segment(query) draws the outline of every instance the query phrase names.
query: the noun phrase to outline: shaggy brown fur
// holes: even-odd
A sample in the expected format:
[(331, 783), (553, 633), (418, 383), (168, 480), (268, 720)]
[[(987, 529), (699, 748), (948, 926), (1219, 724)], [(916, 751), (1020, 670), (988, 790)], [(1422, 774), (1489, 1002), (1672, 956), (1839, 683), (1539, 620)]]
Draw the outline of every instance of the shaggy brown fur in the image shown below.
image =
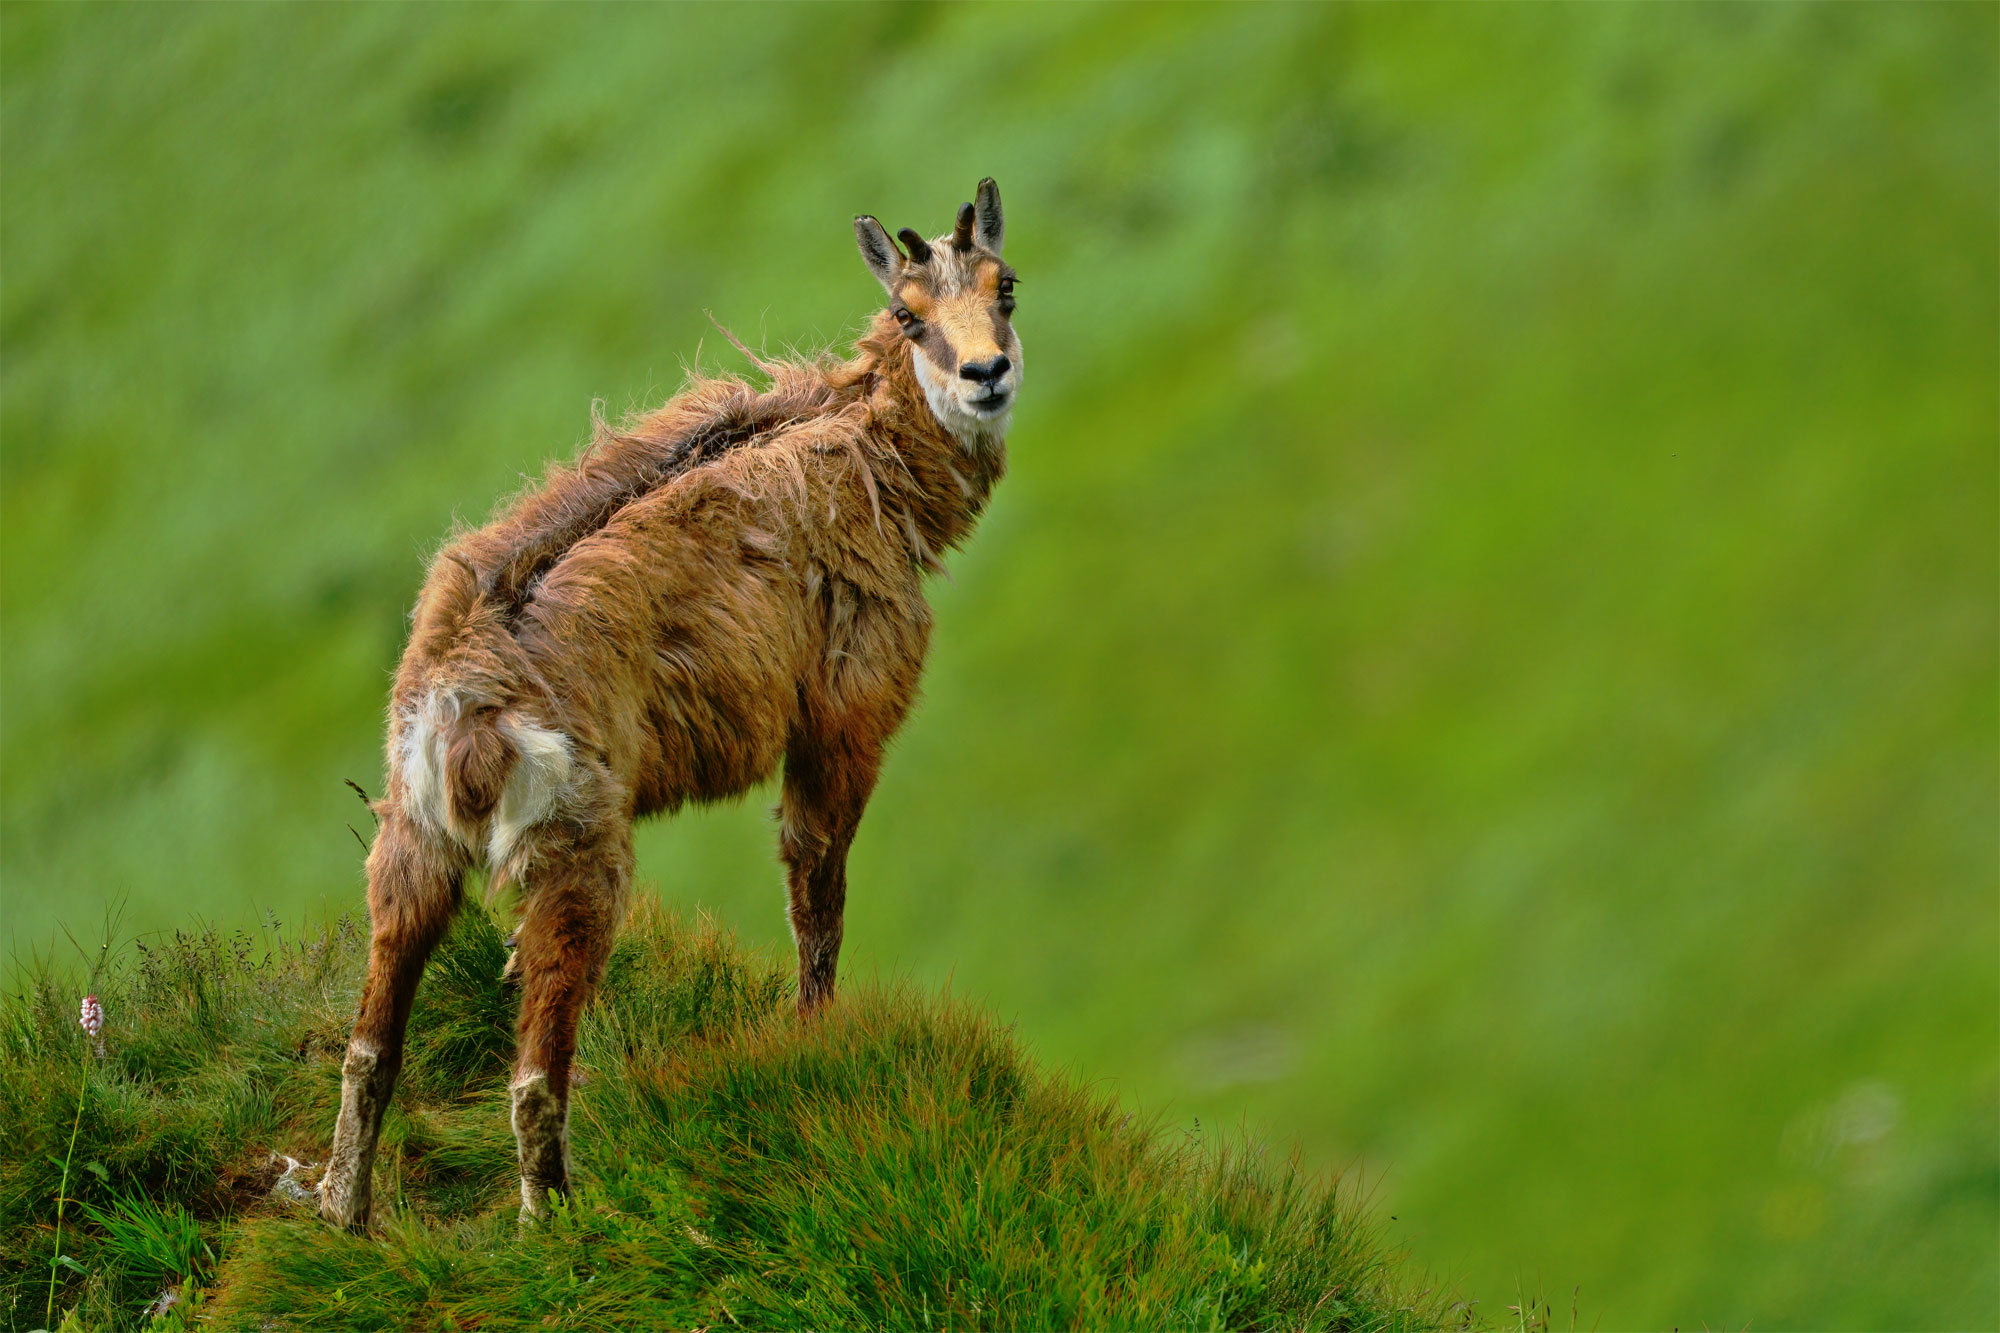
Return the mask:
[(1010, 324), (1012, 273), (999, 259), (999, 196), (989, 180), (950, 237), (897, 252), (872, 218), (856, 221), (864, 255), (892, 298), (845, 361), (759, 363), (772, 382), (761, 391), (738, 379), (696, 377), (672, 402), (618, 430), (603, 428), (575, 463), (557, 467), (488, 526), (453, 539), (430, 566), (389, 704), (388, 786), (368, 867), (372, 955), (344, 1071), (343, 1101), (321, 1194), (321, 1214), (340, 1227), (367, 1224), (375, 1140), (402, 1061), (404, 1027), (425, 962), (459, 904), (464, 873), (480, 864), (519, 890), (524, 909), (515, 964), (522, 992), (513, 1105), (525, 1212), (539, 1212), (548, 1191), (567, 1188), (567, 1105), (576, 1029), (626, 906), (635, 818), (739, 794), (784, 768), (780, 839), (800, 966), (798, 1009), (807, 1016), (830, 1000), (840, 948), (846, 857), (882, 759), (916, 692), (931, 622), (921, 580), (968, 533), (1004, 469), (1003, 431), (1020, 357)]

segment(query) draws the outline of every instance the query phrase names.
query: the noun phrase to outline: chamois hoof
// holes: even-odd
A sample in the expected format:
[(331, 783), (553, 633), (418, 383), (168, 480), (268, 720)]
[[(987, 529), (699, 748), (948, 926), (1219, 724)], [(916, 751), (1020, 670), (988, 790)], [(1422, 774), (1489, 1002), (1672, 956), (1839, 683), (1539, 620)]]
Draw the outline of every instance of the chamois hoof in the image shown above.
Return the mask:
[(320, 1180), (307, 1191), (307, 1200), (316, 1199), (318, 1213), (322, 1221), (335, 1229), (355, 1234), (365, 1234), (370, 1228), (372, 1209), (372, 1181), (341, 1171), (330, 1162)]
[(524, 1178), (521, 1182), (521, 1205), (518, 1215), (519, 1224), (524, 1227), (537, 1225), (547, 1220), (552, 1199), (566, 1199), (569, 1193), (567, 1182), (557, 1185), (544, 1185), (531, 1182)]
[(366, 1234), (370, 1230), (369, 1206), (364, 1202), (358, 1209), (353, 1206), (353, 1200), (329, 1198), (322, 1186), (318, 1212), (321, 1220), (334, 1229), (358, 1235)]
[(809, 991), (801, 990), (796, 1001), (796, 1011), (799, 1021), (803, 1024), (811, 1023), (826, 1013), (832, 1006), (834, 999), (833, 990), (829, 989)]

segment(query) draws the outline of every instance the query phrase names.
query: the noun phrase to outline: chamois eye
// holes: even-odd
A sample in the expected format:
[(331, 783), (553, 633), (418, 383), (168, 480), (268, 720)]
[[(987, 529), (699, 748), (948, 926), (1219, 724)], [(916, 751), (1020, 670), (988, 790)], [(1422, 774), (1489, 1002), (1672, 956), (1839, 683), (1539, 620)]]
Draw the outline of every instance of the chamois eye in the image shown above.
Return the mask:
[(917, 322), (911, 311), (905, 308), (899, 308), (894, 311), (894, 315), (900, 326), (906, 331), (910, 330)]
[(1014, 296), (1015, 278), (1006, 278), (999, 283), (999, 295), (1004, 300), (1012, 300)]

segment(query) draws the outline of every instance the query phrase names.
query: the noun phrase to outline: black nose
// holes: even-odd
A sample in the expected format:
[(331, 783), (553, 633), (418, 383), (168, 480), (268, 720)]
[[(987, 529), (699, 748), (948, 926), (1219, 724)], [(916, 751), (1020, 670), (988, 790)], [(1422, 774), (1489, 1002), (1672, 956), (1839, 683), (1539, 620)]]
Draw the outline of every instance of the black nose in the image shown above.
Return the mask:
[(1011, 367), (1011, 361), (1004, 355), (998, 355), (985, 362), (967, 362), (962, 364), (960, 371), (961, 378), (977, 383), (984, 383), (995, 381), (1004, 376)]

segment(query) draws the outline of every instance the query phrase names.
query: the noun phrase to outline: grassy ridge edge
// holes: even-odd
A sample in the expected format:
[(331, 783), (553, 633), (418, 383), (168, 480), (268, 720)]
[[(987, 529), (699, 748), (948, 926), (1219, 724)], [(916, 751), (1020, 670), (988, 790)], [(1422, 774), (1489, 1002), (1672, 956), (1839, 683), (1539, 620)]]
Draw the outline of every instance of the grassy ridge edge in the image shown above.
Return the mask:
[(43, 1325), (65, 1144), (78, 1124), (55, 1305), (61, 1327), (377, 1328), (760, 1326), (1429, 1328), (1464, 1323), (1468, 1314), (1391, 1252), (1352, 1188), (1265, 1160), (1262, 1147), (1165, 1134), (1102, 1091), (1037, 1067), (1005, 1025), (961, 1000), (904, 987), (850, 987), (828, 1018), (803, 1029), (790, 1014), (788, 973), (701, 920), (685, 922), (645, 899), (624, 934), (583, 1032), (573, 1125), (580, 1191), (547, 1225), (518, 1227), (505, 1083), (513, 1033), (499, 928), (469, 908), (435, 958), (417, 1003), (406, 1074), (383, 1134), (375, 1236), (339, 1236), (313, 1218), (308, 1190), (337, 1106), (340, 1057), (366, 942), (352, 921), (297, 940), (199, 932), (109, 956), (92, 981), (108, 1015), (100, 1052), (77, 1024), (75, 987), (46, 968), (0, 1007), (0, 1121), (17, 1147), (0, 1168), (0, 1273), (9, 1328)]

